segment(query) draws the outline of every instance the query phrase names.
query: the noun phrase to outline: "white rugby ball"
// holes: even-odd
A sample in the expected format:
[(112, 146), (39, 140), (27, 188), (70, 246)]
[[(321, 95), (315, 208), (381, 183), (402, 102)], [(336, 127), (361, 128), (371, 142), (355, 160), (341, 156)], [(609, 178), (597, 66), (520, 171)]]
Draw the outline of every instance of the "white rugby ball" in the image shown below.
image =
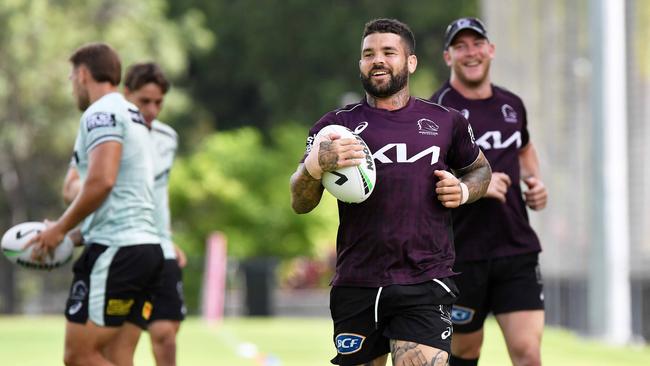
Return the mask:
[(341, 138), (354, 138), (364, 147), (363, 151), (365, 155), (364, 161), (361, 165), (349, 167), (345, 167), (331, 172), (324, 172), (322, 178), (322, 185), (335, 197), (341, 201), (349, 203), (359, 203), (364, 201), (370, 196), (374, 189), (376, 181), (376, 167), (370, 150), (363, 139), (346, 127), (339, 125), (328, 125), (320, 130), (316, 137), (316, 142), (319, 136), (327, 135), (331, 133), (335, 133), (341, 136)]
[(4, 233), (0, 243), (3, 254), (12, 262), (24, 267), (35, 269), (51, 269), (59, 267), (68, 262), (72, 257), (74, 246), (70, 238), (66, 235), (62, 243), (55, 249), (53, 257), (46, 254), (44, 262), (37, 262), (31, 259), (32, 250), (32, 246), (23, 250), (24, 245), (33, 237), (45, 229), (46, 225), (42, 222), (25, 222), (14, 226)]

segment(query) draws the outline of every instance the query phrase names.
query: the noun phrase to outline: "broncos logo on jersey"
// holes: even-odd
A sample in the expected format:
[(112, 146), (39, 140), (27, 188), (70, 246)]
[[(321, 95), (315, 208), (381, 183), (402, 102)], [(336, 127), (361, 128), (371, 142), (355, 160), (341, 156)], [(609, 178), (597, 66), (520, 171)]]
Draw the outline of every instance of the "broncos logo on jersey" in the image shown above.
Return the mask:
[(422, 118), (417, 121), (418, 128), (420, 134), (429, 135), (437, 135), (438, 133), (439, 127), (435, 122), (431, 120), (426, 118)]

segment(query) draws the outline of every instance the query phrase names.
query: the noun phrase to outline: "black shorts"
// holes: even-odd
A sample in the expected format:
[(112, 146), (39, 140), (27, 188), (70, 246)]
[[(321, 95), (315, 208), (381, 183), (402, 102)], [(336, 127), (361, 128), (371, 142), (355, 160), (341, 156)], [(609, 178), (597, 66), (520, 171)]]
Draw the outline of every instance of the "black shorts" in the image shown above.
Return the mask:
[(453, 307), (452, 316), (455, 331), (459, 333), (468, 333), (476, 331), (482, 328), (486, 317), (491, 312), (495, 315), (525, 310), (544, 310), (543, 285), (539, 266), (538, 253), (533, 253), (480, 261), (455, 263), (454, 271), (461, 273), (454, 278), (460, 290), (460, 297)]
[(185, 318), (186, 310), (184, 302), (183, 291), (182, 272), (176, 259), (168, 259), (164, 261), (164, 266), (161, 275), (161, 279), (160, 286), (156, 288), (152, 301), (153, 308), (151, 313), (151, 317), (148, 319), (149, 323), (158, 320), (168, 320), (181, 321)]
[(334, 364), (343, 365), (361, 365), (390, 352), (389, 340), (394, 339), (413, 342), (441, 349), (450, 353), (451, 335), (453, 331), (450, 311), (458, 293), (453, 280), (446, 278), (413, 285), (392, 285), (382, 288), (368, 288), (333, 286), (330, 295), (330, 309), (334, 325), (334, 333), (333, 340), (338, 354), (330, 361)]
[(100, 326), (120, 326), (126, 321), (138, 324), (138, 319), (144, 316), (148, 318), (149, 309), (142, 306), (150, 298), (159, 281), (160, 272), (163, 265), (164, 258), (160, 245), (154, 244), (146, 244), (121, 247), (115, 247), (98, 244), (89, 244), (84, 248), (84, 252), (75, 263), (73, 268), (74, 276), (66, 306), (65, 314), (68, 321), (85, 324), (89, 320)]

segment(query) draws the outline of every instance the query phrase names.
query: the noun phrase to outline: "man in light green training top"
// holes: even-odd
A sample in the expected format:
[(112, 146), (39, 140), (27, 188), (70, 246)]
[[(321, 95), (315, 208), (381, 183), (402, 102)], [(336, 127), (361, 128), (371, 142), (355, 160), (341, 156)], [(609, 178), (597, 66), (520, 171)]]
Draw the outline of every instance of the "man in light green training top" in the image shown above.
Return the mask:
[[(170, 212), (168, 202), (168, 181), (178, 143), (178, 137), (174, 129), (157, 119), (164, 101), (164, 97), (171, 85), (158, 65), (154, 63), (139, 63), (129, 66), (124, 79), (124, 94), (127, 100), (133, 103), (138, 107), (151, 131), (152, 142), (156, 148), (154, 163), (154, 194), (155, 208), (154, 215), (165, 259), (164, 267), (161, 273), (161, 284), (155, 290), (151, 314), (148, 320), (143, 318), (138, 322), (126, 325), (121, 337), (109, 345), (105, 352), (109, 355), (115, 355), (121, 360), (132, 358), (140, 336), (140, 328), (148, 329), (157, 366), (172, 366), (176, 364), (176, 336), (186, 312), (183, 295), (183, 288), (181, 268), (185, 266), (186, 258), (182, 250), (172, 243)], [(76, 167), (76, 162), (72, 161), (64, 182), (63, 195), (64, 201), (69, 204), (77, 196), (81, 183)]]
[(70, 77), (78, 107), (83, 111), (73, 157), (81, 181), (78, 195), (62, 215), (32, 240), (34, 258), (42, 258), (59, 244), (66, 233), (82, 222), (81, 233), (86, 243), (83, 254), (74, 264), (74, 276), (66, 307), (66, 327), (64, 360), (66, 365), (96, 365), (131, 364), (132, 360), (117, 360), (102, 353), (108, 344), (121, 336), (127, 322), (142, 316), (148, 309), (141, 307), (149, 298), (159, 280), (159, 276), (164, 260), (157, 229), (154, 222), (154, 163), (150, 132), (137, 107), (127, 101), (117, 91), (121, 76), (121, 65), (117, 53), (107, 44), (94, 43), (80, 47), (70, 58), (73, 67)]
[(176, 366), (176, 336), (186, 312), (183, 296), (183, 288), (181, 268), (185, 265), (185, 254), (172, 242), (170, 213), (168, 201), (168, 182), (178, 144), (175, 130), (157, 119), (162, 107), (165, 95), (169, 88), (169, 83), (159, 66), (154, 63), (141, 63), (130, 66), (125, 76), (124, 89), (126, 98), (138, 106), (146, 122), (150, 127), (156, 151), (154, 178), (155, 218), (165, 259), (165, 263), (161, 275), (161, 284), (155, 293), (151, 315), (146, 324), (151, 339), (154, 356), (158, 366)]

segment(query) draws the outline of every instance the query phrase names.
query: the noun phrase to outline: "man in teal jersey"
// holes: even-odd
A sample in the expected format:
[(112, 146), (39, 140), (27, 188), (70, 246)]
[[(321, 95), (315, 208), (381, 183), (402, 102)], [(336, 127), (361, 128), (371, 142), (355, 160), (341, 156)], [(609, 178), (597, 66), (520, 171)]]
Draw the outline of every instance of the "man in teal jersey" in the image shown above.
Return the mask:
[[(170, 213), (168, 203), (168, 179), (175, 155), (178, 137), (174, 129), (156, 119), (161, 110), (165, 95), (169, 89), (169, 83), (159, 66), (154, 63), (141, 63), (130, 66), (125, 77), (124, 93), (126, 98), (138, 107), (151, 131), (153, 142), (156, 148), (154, 192), (155, 206), (154, 216), (160, 237), (165, 260), (162, 275), (162, 283), (155, 293), (151, 315), (148, 322), (144, 318), (139, 325), (149, 331), (153, 350), (157, 365), (176, 365), (176, 336), (186, 312), (184, 304), (181, 268), (185, 265), (186, 260), (183, 251), (173, 244), (171, 236)], [(134, 353), (140, 334), (140, 328), (129, 326), (125, 335), (109, 345), (108, 354), (118, 354), (122, 356)], [(68, 204), (77, 196), (80, 180), (73, 160), (64, 185), (64, 199)]]
[(127, 99), (139, 107), (147, 124), (150, 125), (153, 139), (156, 148), (154, 194), (156, 207), (155, 218), (165, 259), (162, 275), (162, 284), (155, 293), (152, 312), (147, 326), (152, 343), (152, 349), (158, 366), (172, 366), (176, 364), (176, 336), (186, 312), (183, 297), (183, 288), (181, 268), (185, 265), (185, 254), (172, 242), (171, 233), (170, 212), (168, 202), (168, 190), (169, 174), (172, 167), (177, 147), (178, 136), (172, 128), (156, 119), (162, 108), (164, 97), (169, 88), (169, 83), (157, 64), (153, 63), (134, 64), (129, 68), (125, 77), (124, 93)]
[(121, 76), (121, 66), (118, 54), (107, 44), (93, 43), (80, 47), (70, 58), (73, 68), (70, 76), (76, 101), (80, 110), (84, 111), (75, 144), (74, 159), (80, 178), (79, 194), (63, 214), (32, 240), (33, 254), (36, 259), (42, 258), (57, 247), (66, 233), (82, 222), (81, 233), (87, 244), (81, 257), (74, 263), (74, 277), (66, 307), (66, 328), (64, 361), (66, 365), (95, 365), (128, 364), (133, 361), (117, 362), (106, 358), (103, 352), (107, 345), (122, 335), (127, 321), (142, 316), (148, 309), (136, 305), (142, 304), (150, 297), (158, 283), (164, 260), (157, 229), (154, 222), (154, 205), (153, 192), (154, 178), (153, 149), (150, 142), (150, 133), (142, 116), (136, 106), (128, 102), (117, 91)]

